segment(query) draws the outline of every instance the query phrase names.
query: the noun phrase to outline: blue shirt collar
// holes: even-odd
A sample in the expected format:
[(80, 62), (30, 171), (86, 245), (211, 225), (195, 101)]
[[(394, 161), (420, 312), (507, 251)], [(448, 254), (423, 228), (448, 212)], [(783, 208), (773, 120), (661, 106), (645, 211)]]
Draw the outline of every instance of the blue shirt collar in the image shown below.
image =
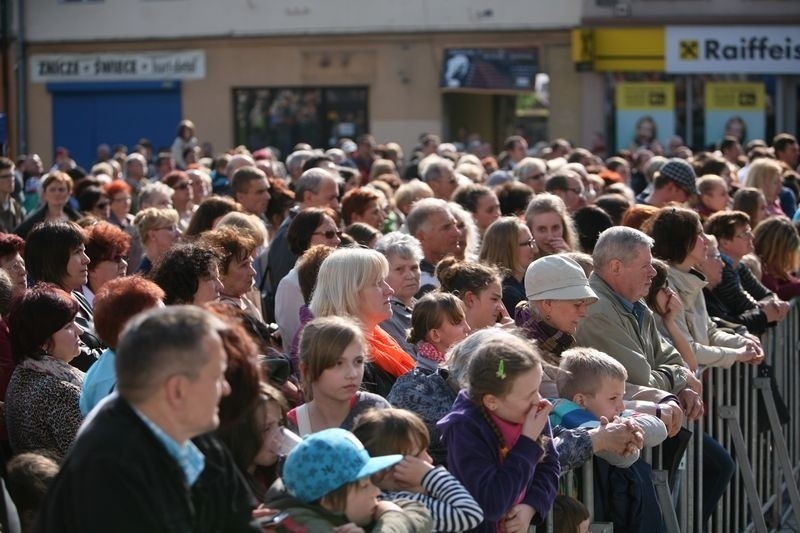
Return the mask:
[(614, 292), (614, 295), (623, 306), (627, 312), (633, 314), (637, 320), (638, 325), (640, 330), (642, 329), (645, 311), (645, 306), (640, 302), (642, 301), (631, 302), (624, 298), (619, 295), (618, 293)]
[(193, 486), (201, 474), (204, 469), (205, 463), (205, 458), (203, 454), (191, 440), (187, 440), (182, 445), (173, 439), (157, 425), (142, 413), (138, 410), (134, 408), (134, 410), (155, 436), (164, 446), (169, 455), (179, 464), (185, 475), (189, 486)]

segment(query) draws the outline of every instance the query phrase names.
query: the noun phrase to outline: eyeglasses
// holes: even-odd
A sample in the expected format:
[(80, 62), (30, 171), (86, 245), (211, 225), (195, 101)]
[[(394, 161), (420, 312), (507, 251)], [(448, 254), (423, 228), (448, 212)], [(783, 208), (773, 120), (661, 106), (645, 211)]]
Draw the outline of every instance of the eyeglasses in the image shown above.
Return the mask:
[(753, 238), (754, 236), (752, 230), (748, 230), (748, 231), (740, 233), (735, 235), (735, 237), (748, 240)]
[(128, 260), (128, 256), (124, 255), (117, 255), (112, 258), (112, 261), (118, 264), (120, 264), (123, 262)]
[(327, 230), (329, 231), (321, 232), (313, 232), (312, 235), (321, 235), (330, 240), (334, 238), (334, 236), (341, 238), (343, 232), (341, 231)]
[(189, 188), (190, 187), (190, 183), (188, 182), (184, 182), (180, 184), (179, 184), (174, 187), (175, 190), (185, 190)]
[(545, 173), (535, 173), (525, 178), (525, 181), (537, 181), (544, 177)]
[(534, 238), (532, 238), (526, 241), (520, 242), (518, 244), (519, 247), (524, 247), (535, 248), (536, 246), (536, 242)]

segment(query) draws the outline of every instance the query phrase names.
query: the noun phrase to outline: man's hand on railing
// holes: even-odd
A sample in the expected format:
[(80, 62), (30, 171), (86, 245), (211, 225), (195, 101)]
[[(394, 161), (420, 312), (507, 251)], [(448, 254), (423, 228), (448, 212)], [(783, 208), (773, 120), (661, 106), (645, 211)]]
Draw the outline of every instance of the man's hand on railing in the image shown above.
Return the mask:
[(687, 387), (694, 391), (698, 396), (702, 395), (703, 391), (703, 387), (702, 383), (692, 372), (687, 370), (686, 375), (686, 383)]
[(791, 304), (776, 297), (769, 297), (758, 302), (759, 307), (763, 310), (769, 322), (778, 322), (784, 319), (790, 310)]
[(681, 402), (681, 406), (687, 418), (692, 421), (698, 420), (703, 414), (703, 403), (701, 398), (698, 393), (688, 387), (678, 393), (678, 397)]
[(669, 438), (675, 436), (679, 431), (681, 427), (683, 419), (683, 411), (679, 405), (673, 401), (669, 401), (658, 405), (660, 413), (660, 418), (666, 426)]

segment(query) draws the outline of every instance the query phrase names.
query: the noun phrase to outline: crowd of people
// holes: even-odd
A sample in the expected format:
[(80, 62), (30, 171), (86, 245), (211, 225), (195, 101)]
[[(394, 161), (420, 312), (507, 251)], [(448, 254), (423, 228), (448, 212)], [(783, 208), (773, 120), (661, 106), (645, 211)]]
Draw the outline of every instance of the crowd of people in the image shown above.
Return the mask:
[[(766, 357), (758, 336), (787, 316), (792, 298), (800, 294), (798, 141), (784, 132), (767, 143), (724, 138), (715, 150), (695, 153), (678, 143), (671, 154), (624, 150), (606, 159), (561, 139), (529, 149), (526, 138), (511, 136), (497, 157), (425, 134), (407, 161), (397, 143), (379, 144), (368, 134), (326, 150), (300, 144), (289, 154), (240, 147), (215, 157), (202, 153), (192, 122), (181, 121), (173, 147), (155, 153), (145, 140), (133, 149), (104, 150), (88, 172), (60, 148), (49, 172), (36, 154), (0, 161), (0, 380), (5, 424), (0, 429), (6, 497), (0, 525), (12, 531), (526, 531), (552, 517), (555, 532), (587, 532), (590, 511), (558, 484), (563, 473), (593, 461), (596, 491), (591, 516), (626, 531), (663, 531), (662, 511), (642, 449), (660, 446), (678, 462), (685, 451), (684, 426), (704, 416), (704, 368), (762, 364)], [(702, 433), (702, 490), (696, 505), (706, 526), (736, 467), (729, 449)]]

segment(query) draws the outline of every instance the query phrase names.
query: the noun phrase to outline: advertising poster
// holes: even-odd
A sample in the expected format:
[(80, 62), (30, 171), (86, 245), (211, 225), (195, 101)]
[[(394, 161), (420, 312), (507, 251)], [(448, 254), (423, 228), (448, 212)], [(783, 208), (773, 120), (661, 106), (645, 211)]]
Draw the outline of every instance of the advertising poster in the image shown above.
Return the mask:
[(493, 48), (491, 49), (445, 49), (440, 82), (440, 87), (447, 89), (481, 89), (527, 91), (533, 90), (535, 77), (538, 71), (538, 48)]
[(675, 89), (673, 83), (663, 82), (656, 83), (636, 82), (622, 82), (617, 85), (615, 94), (616, 110), (616, 148), (635, 150), (642, 147), (649, 148), (666, 146), (669, 138), (675, 134)]
[(716, 145), (724, 136), (731, 135), (737, 137), (742, 144), (753, 139), (764, 139), (765, 133), (765, 89), (763, 83), (747, 83), (707, 82), (705, 86), (705, 131), (704, 142), (706, 146)]

